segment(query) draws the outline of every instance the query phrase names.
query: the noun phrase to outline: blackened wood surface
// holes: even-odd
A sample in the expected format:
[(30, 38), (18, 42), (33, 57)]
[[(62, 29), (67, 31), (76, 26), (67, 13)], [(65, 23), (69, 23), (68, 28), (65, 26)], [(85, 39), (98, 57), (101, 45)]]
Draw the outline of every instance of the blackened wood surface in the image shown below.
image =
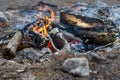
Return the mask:
[(85, 29), (94, 28), (104, 28), (105, 27), (103, 21), (99, 20), (100, 19), (90, 18), (85, 16), (72, 14), (64, 12), (61, 12), (60, 15), (60, 21), (65, 24), (67, 24), (73, 26), (77, 26), (81, 28), (87, 28)]

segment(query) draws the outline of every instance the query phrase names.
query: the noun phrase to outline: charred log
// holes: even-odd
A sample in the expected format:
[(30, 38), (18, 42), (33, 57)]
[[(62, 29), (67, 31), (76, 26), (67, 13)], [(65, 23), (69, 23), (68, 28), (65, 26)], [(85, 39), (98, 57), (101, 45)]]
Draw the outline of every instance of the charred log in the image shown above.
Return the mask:
[(7, 46), (7, 47), (2, 50), (3, 54), (3, 57), (7, 59), (10, 59), (15, 57), (16, 55), (17, 48), (18, 48), (22, 41), (23, 35), (21, 31), (17, 31), (10, 41), (9, 42)]
[(65, 12), (61, 12), (60, 15), (60, 21), (65, 24), (67, 24), (73, 26), (78, 26), (80, 28), (89, 29), (93, 28), (97, 28), (104, 29), (104, 27), (103, 23), (104, 25), (103, 21), (102, 21), (98, 19), (87, 17), (80, 15), (76, 15)]
[(64, 47), (64, 43), (65, 44), (63, 39), (61, 38), (59, 38), (61, 37), (57, 35), (53, 35), (51, 36), (53, 41), (52, 41), (56, 48), (58, 49), (62, 49)]
[(68, 27), (70, 30), (67, 31), (70, 32), (68, 31), (72, 30), (71, 34), (72, 33), (77, 36), (84, 40), (88, 39), (89, 41), (94, 43), (97, 44), (102, 45), (107, 44), (111, 42), (115, 41), (115, 32), (110, 30), (108, 30), (107, 26), (104, 24), (106, 23), (101, 20), (94, 18), (92, 18), (80, 15), (76, 15), (65, 12), (61, 12), (60, 17), (62, 18), (60, 19), (62, 23), (72, 26), (73, 27)]
[(86, 39), (87, 39), (91, 42), (101, 45), (107, 44), (115, 41), (116, 37), (115, 39), (115, 33), (113, 32), (99, 32), (85, 31), (79, 31), (78, 36), (85, 40)]

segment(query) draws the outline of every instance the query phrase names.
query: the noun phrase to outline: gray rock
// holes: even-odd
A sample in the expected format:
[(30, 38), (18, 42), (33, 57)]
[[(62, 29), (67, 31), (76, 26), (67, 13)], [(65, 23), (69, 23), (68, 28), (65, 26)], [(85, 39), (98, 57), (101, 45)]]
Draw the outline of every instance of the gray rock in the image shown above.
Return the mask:
[(9, 22), (7, 22), (5, 18), (1, 17), (0, 18), (0, 27), (4, 27), (9, 26)]
[(41, 52), (36, 50), (36, 49), (31, 48), (27, 48), (22, 50), (18, 52), (17, 51), (17, 56), (21, 56), (25, 58), (31, 59), (33, 61), (37, 61), (35, 60), (39, 61), (39, 57), (43, 56), (42, 55)]
[(32, 60), (33, 62), (38, 61), (39, 61), (41, 57), (42, 57), (46, 54), (49, 54), (50, 56), (51, 50), (48, 48), (44, 48), (40, 50), (38, 49), (31, 48), (27, 48), (22, 50), (18, 52), (17, 53), (17, 57), (23, 57), (23, 58)]
[(83, 77), (88, 77), (89, 75), (89, 67), (88, 60), (85, 58), (70, 58), (72, 59), (68, 59), (63, 63), (62, 68), (64, 70), (74, 75), (80, 76)]

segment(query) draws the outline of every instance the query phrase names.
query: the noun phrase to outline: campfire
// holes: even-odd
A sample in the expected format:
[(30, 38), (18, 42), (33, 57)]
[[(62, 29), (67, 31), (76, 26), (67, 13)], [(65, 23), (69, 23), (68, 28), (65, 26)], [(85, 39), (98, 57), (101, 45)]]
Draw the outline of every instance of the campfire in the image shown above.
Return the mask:
[[(67, 9), (59, 10), (59, 14), (61, 15), (56, 14), (56, 13), (58, 10), (55, 5), (52, 5), (41, 1), (40, 3), (32, 8), (31, 9), (31, 14), (34, 13), (34, 17), (33, 15), (30, 16), (33, 16), (32, 21), (28, 23), (20, 30), (19, 30), (15, 33), (11, 33), (0, 38), (1, 44), (0, 42), (2, 52), (4, 58), (10, 59), (15, 57), (17, 51), (18, 51), (25, 48), (32, 47), (39, 49), (46, 47), (50, 48), (53, 53), (58, 52), (61, 50), (65, 49), (66, 45), (69, 45), (69, 47), (66, 47), (72, 50), (70, 52), (76, 53), (76, 51), (79, 53), (91, 50), (99, 46), (108, 44), (109, 43), (114, 42), (116, 38), (116, 32), (112, 29), (117, 27), (112, 20), (108, 19), (108, 15), (104, 15), (104, 10), (99, 9), (97, 14), (100, 16), (101, 16), (101, 18), (93, 17), (81, 14), (82, 13), (85, 13), (85, 10), (81, 10), (84, 9), (80, 6), (83, 6), (84, 5), (80, 4), (71, 7), (71, 10)], [(76, 13), (75, 9), (79, 8), (80, 7), (81, 7), (80, 9), (81, 13), (77, 13)], [(60, 19), (57, 23), (56, 16), (61, 18)], [(103, 20), (102, 16), (106, 17)], [(84, 7), (87, 7), (85, 4)]]
[[(40, 14), (42, 15), (38, 14), (34, 17), (39, 19), (36, 21), (36, 25), (34, 25), (32, 29), (34, 31), (38, 31), (36, 32), (42, 33), (43, 36), (46, 37), (48, 36), (48, 32), (47, 31), (49, 27), (54, 20), (55, 16), (54, 11), (46, 5), (44, 5), (46, 9), (50, 12), (50, 16), (45, 16), (44, 18), (44, 15)], [(40, 7), (39, 6), (38, 11), (42, 11), (42, 8)]]

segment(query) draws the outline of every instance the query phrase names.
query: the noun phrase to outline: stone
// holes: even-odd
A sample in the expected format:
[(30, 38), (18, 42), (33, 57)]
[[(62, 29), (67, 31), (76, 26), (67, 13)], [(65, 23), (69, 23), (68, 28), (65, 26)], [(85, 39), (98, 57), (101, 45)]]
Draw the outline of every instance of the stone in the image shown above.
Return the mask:
[(89, 77), (90, 73), (88, 61), (86, 58), (71, 58), (69, 59), (68, 59), (63, 63), (62, 68), (64, 71), (68, 71), (67, 72), (77, 76), (85, 77)]
[(7, 18), (0, 17), (0, 27), (4, 27), (3, 28), (10, 26), (9, 20), (8, 22), (6, 19)]
[[(34, 49), (34, 48), (26, 48), (17, 52), (17, 56), (16, 56), (18, 60), (20, 57), (22, 57), (22, 59), (20, 59), (20, 60), (24, 60), (27, 61), (28, 60), (28, 63), (30, 58), (30, 61), (32, 61), (32, 62), (40, 61), (40, 58), (43, 57), (45, 54), (51, 55), (51, 50), (49, 48), (44, 48), (40, 50), (39, 49)], [(26, 60), (25, 60), (26, 59)], [(18, 61), (19, 61), (19, 60)]]
[(0, 17), (0, 27), (1, 27), (5, 26), (6, 22), (6, 20), (4, 18)]
[(30, 59), (34, 62), (35, 61), (39, 61), (39, 58), (44, 55), (41, 54), (41, 51), (31, 48), (27, 48), (22, 50), (18, 52), (17, 51), (17, 56), (21, 56), (25, 58)]

